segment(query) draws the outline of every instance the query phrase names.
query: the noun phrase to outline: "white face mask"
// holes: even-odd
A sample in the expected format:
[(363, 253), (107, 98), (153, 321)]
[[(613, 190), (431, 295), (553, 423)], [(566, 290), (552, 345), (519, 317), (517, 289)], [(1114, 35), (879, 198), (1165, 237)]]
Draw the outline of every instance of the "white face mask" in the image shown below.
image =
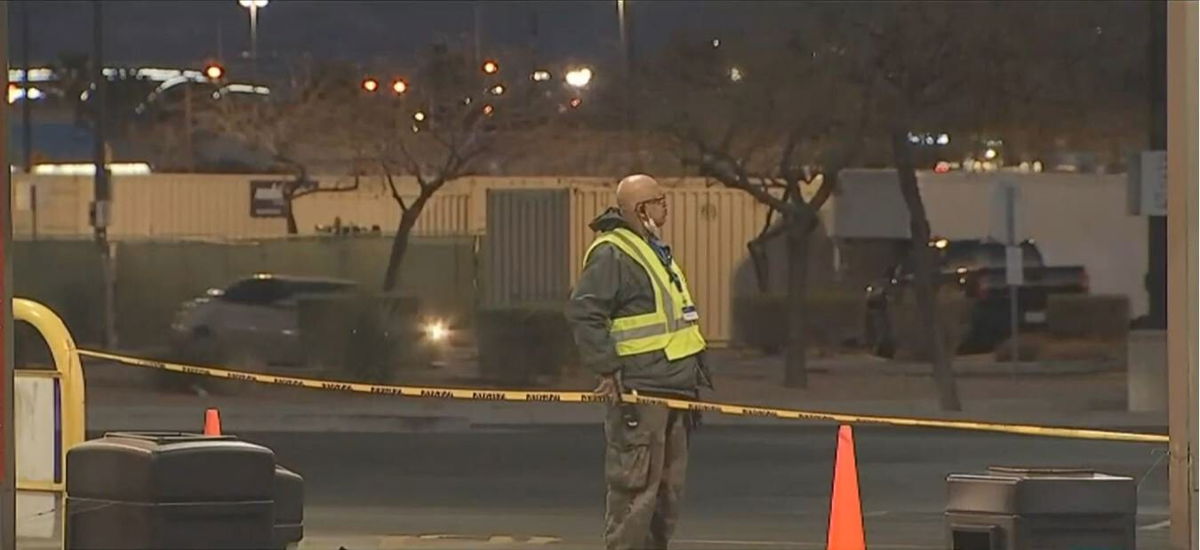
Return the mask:
[(643, 212), (639, 217), (642, 219), (642, 223), (647, 232), (656, 238), (661, 238), (659, 227), (654, 220)]

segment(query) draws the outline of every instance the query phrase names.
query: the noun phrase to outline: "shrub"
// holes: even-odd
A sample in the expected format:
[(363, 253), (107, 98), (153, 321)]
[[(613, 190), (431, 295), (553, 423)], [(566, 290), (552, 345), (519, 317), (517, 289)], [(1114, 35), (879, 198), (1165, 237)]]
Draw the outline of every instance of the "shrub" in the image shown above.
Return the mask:
[[(812, 292), (805, 300), (808, 311), (808, 341), (810, 349), (831, 351), (845, 349), (847, 343), (858, 340), (861, 335), (865, 311), (864, 297), (841, 289), (820, 289)], [(769, 353), (777, 353), (785, 347), (789, 328), (787, 303), (789, 297), (779, 294), (756, 294), (734, 297), (734, 338), (737, 343)]]
[(483, 308), (478, 311), (476, 322), (480, 370), (485, 378), (504, 385), (525, 385), (534, 383), (539, 376), (559, 377), (567, 366), (577, 362), (577, 354), (572, 335), (563, 313), (561, 304), (531, 304), (525, 305)]
[(1130, 306), (1128, 296), (1112, 295), (1058, 294), (1049, 296), (1046, 310), (1048, 330), (1055, 337), (1069, 339), (1104, 340), (1125, 340), (1128, 336), (1130, 320)]
[[(914, 293), (906, 292), (903, 300), (892, 302), (889, 306), (890, 319), (896, 346), (895, 358), (900, 359), (926, 361), (932, 358), (927, 346), (926, 329), (920, 318)], [(937, 294), (935, 304), (938, 313), (945, 349), (952, 355), (956, 353), (970, 320), (972, 301), (956, 292), (942, 291)]]
[(419, 300), (412, 296), (355, 294), (340, 296), (320, 296), (304, 297), (299, 300), (299, 319), (300, 333), (308, 366), (331, 371), (341, 378), (366, 382), (384, 382), (392, 380), (398, 368), (419, 363), (425, 356), (419, 314)]

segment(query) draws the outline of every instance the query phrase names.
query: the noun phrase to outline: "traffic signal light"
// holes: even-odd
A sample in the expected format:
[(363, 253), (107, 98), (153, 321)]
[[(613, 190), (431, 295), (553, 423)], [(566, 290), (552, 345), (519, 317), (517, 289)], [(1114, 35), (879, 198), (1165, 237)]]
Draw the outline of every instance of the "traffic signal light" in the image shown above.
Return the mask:
[(374, 78), (368, 77), (361, 82), (361, 88), (368, 93), (372, 93), (377, 91), (379, 87), (379, 82)]

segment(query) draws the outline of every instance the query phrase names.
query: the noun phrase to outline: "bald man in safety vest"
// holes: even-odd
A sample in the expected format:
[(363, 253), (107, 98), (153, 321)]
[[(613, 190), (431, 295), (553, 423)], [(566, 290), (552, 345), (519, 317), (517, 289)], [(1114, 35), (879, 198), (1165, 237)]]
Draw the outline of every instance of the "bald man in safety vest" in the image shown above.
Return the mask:
[(617, 207), (608, 209), (589, 225), (598, 234), (586, 254), (583, 270), (566, 309), (583, 364), (599, 375), (601, 381), (595, 391), (609, 399), (605, 423), (607, 504), (604, 537), (607, 550), (666, 549), (675, 525), (684, 488), (689, 437), (699, 418), (696, 414), (655, 405), (621, 403), (618, 396), (624, 392), (653, 396), (694, 399), (702, 387), (712, 388), (710, 375), (702, 360), (706, 345), (699, 328), (699, 316), (683, 273), (660, 234), (668, 213), (667, 199), (659, 184), (650, 176), (639, 174), (623, 178), (616, 190)]

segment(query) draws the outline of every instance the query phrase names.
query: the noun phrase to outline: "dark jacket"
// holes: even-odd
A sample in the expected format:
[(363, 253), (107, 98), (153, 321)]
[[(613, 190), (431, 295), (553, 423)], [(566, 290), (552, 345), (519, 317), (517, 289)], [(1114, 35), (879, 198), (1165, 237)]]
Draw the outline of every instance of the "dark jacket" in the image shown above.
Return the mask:
[[(610, 319), (653, 312), (656, 308), (654, 290), (649, 275), (637, 262), (613, 245), (605, 243), (596, 247), (588, 258), (566, 308), (566, 317), (571, 326), (583, 365), (598, 374), (610, 374), (620, 371), (624, 389), (659, 394), (694, 396), (699, 387), (712, 387), (701, 353), (669, 362), (663, 350), (622, 357), (617, 355), (615, 345), (609, 333)], [(615, 208), (610, 208), (589, 225), (594, 231), (601, 232), (621, 227), (632, 230)]]

